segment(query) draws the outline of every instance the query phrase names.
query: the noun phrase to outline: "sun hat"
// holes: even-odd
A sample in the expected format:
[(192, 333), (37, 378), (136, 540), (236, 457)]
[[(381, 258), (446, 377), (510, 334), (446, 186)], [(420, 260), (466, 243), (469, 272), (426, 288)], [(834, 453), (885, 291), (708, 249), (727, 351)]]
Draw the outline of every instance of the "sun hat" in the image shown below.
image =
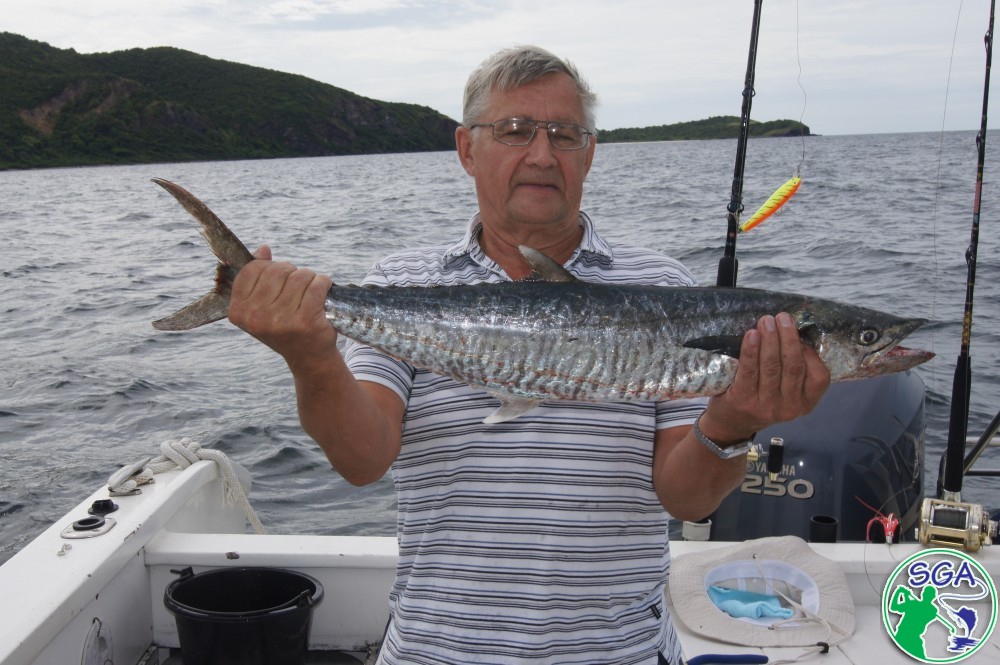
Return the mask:
[[(854, 604), (843, 572), (837, 564), (815, 553), (803, 539), (792, 536), (756, 539), (721, 548), (684, 554), (672, 560), (669, 578), (669, 590), (674, 610), (673, 616), (693, 632), (717, 641), (756, 647), (787, 647), (837, 644), (851, 636), (855, 628)], [(756, 616), (749, 604), (740, 608), (741, 601), (759, 601), (764, 597), (776, 597), (782, 606), (794, 610), (792, 617), (785, 619), (780, 616)], [(735, 601), (738, 618), (726, 613), (712, 601), (712, 596)], [(720, 593), (718, 588), (734, 592)]]

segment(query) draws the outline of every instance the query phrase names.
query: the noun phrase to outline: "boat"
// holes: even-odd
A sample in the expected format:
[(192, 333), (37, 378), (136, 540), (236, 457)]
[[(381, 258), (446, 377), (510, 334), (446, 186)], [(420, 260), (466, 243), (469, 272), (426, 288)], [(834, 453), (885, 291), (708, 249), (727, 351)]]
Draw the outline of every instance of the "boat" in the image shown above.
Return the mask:
[[(201, 571), (263, 567), (302, 572), (319, 581), (325, 598), (313, 609), (307, 664), (365, 663), (370, 649), (379, 642), (387, 619), (387, 594), (395, 575), (397, 545), (394, 537), (248, 534), (248, 519), (238, 504), (226, 504), (223, 487), (224, 475), (217, 462), (206, 459), (156, 474), (154, 482), (143, 485), (140, 493), (113, 497), (107, 486), (100, 488), (22, 549), (0, 569), (0, 626), (0, 662), (4, 665), (175, 665), (181, 662), (178, 624), (163, 602), (168, 588), (186, 568)], [(905, 664), (915, 661), (892, 645), (881, 621), (881, 591), (897, 563), (925, 548), (920, 542), (889, 544), (843, 542), (810, 544), (811, 549), (843, 570), (856, 612), (855, 634), (823, 657), (827, 665)], [(765, 655), (773, 659), (801, 654), (800, 648), (752, 648), (710, 640), (676, 621), (686, 658), (707, 654)], [(730, 544), (718, 541), (681, 541), (672, 543), (672, 556), (701, 555)], [(965, 662), (981, 665), (1000, 662), (1000, 631), (994, 631), (987, 644)], [(982, 547), (973, 555), (994, 580), (1000, 580), (1000, 548)], [(102, 520), (111, 527), (93, 530), (90, 537), (72, 537), (80, 521), (86, 528)], [(98, 519), (91, 511), (112, 502), (118, 509)], [(236, 466), (240, 484), (249, 489), (249, 476)], [(668, 595), (671, 608), (688, 600)]]
[[(193, 454), (141, 485), (123, 492), (118, 481), (129, 481), (148, 466), (148, 459), (129, 466), (63, 516), (0, 567), (0, 665), (176, 665), (182, 662), (182, 623), (168, 602), (178, 580), (213, 571), (277, 570), (298, 572), (317, 582), (323, 596), (310, 610), (304, 662), (315, 665), (371, 662), (388, 618), (387, 594), (396, 574), (397, 544), (393, 537), (278, 535), (247, 532), (253, 518), (233, 496), (251, 491), (248, 473), (216, 456), (201, 455), (197, 443), (167, 442)], [(842, 573), (841, 586), (850, 599), (854, 627), (848, 638), (818, 645), (826, 665), (905, 664), (916, 662), (889, 636), (885, 592), (902, 564), (932, 552), (959, 551), (991, 580), (1000, 580), (1000, 549), (989, 546), (997, 535), (996, 522), (980, 507), (962, 503), (957, 496), (924, 497), (924, 388), (915, 373), (905, 373), (833, 386), (813, 415), (759, 433), (760, 448), (748, 462), (746, 482), (705, 523), (685, 524), (685, 539), (671, 542), (673, 562), (709, 559), (729, 549), (774, 537), (794, 538)], [(690, 599), (670, 585), (665, 594), (687, 662), (762, 662), (817, 657), (812, 646), (764, 646), (730, 642), (717, 630), (715, 637), (684, 621)], [(979, 665), (1000, 662), (1000, 630), (996, 630), (996, 587), (990, 631), (963, 662)], [(843, 423), (844, 412), (851, 412), (854, 429), (831, 429), (830, 422)]]

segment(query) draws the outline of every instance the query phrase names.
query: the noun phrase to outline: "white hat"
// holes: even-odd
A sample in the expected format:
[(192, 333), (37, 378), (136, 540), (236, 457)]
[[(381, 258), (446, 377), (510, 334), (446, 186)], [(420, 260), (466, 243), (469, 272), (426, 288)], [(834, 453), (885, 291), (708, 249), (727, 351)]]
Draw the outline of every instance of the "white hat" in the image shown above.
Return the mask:
[[(717, 641), (757, 647), (781, 647), (812, 646), (820, 643), (837, 644), (853, 634), (855, 627), (854, 605), (844, 573), (837, 564), (815, 553), (805, 541), (792, 535), (757, 539), (722, 548), (685, 554), (672, 560), (669, 578), (669, 589), (676, 617), (691, 631)], [(719, 609), (709, 597), (708, 588), (713, 585), (750, 592), (781, 596), (782, 605), (797, 610), (792, 619), (733, 617)]]

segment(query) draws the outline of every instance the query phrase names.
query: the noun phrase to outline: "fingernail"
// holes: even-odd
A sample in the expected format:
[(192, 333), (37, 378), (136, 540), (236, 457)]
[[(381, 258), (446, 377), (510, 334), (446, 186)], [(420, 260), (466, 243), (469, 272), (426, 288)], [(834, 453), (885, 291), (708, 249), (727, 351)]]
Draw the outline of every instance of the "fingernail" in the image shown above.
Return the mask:
[(794, 323), (791, 317), (788, 313), (783, 312), (778, 314), (776, 318), (779, 325), (786, 328), (794, 327)]
[(752, 346), (756, 346), (759, 342), (759, 333), (756, 329), (752, 329), (747, 332), (746, 339), (747, 343)]
[(775, 318), (769, 315), (762, 318), (763, 323), (766, 330), (770, 332), (771, 331), (776, 331)]

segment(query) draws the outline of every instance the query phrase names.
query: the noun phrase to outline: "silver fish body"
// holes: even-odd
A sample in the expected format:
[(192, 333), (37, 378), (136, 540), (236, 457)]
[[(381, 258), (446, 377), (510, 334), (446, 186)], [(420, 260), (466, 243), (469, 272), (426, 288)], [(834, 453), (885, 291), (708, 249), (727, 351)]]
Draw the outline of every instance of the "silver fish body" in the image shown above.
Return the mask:
[[(881, 360), (904, 337), (923, 323), (863, 308), (791, 294), (749, 289), (681, 288), (536, 281), (432, 288), (388, 288), (334, 287), (329, 294), (327, 316), (340, 333), (414, 364), (467, 383), (523, 398), (607, 401), (649, 400), (714, 395), (726, 390), (735, 375), (740, 340), (762, 315), (784, 311), (792, 315), (804, 339), (816, 349), (836, 381), (880, 374)], [(927, 360), (920, 351), (913, 360)], [(906, 368), (897, 363), (892, 371)]]
[[(924, 320), (902, 318), (874, 310), (805, 296), (752, 289), (685, 288), (583, 283), (538, 251), (520, 248), (540, 279), (508, 283), (416, 288), (333, 286), (326, 299), (327, 317), (339, 333), (420, 367), (490, 391), (502, 401), (501, 408), (486, 421), (498, 422), (514, 418), (545, 400), (629, 401), (708, 396), (722, 393), (734, 379), (742, 336), (764, 315), (787, 311), (796, 322), (802, 340), (814, 347), (836, 381), (868, 377), (907, 369), (930, 359), (934, 354), (900, 347), (898, 343), (922, 324)], [(232, 279), (241, 267), (253, 258), (236, 236), (198, 199), (174, 183), (156, 179), (202, 224), (202, 233), (220, 260), (215, 291), (153, 325), (162, 330), (186, 330), (226, 316)]]

